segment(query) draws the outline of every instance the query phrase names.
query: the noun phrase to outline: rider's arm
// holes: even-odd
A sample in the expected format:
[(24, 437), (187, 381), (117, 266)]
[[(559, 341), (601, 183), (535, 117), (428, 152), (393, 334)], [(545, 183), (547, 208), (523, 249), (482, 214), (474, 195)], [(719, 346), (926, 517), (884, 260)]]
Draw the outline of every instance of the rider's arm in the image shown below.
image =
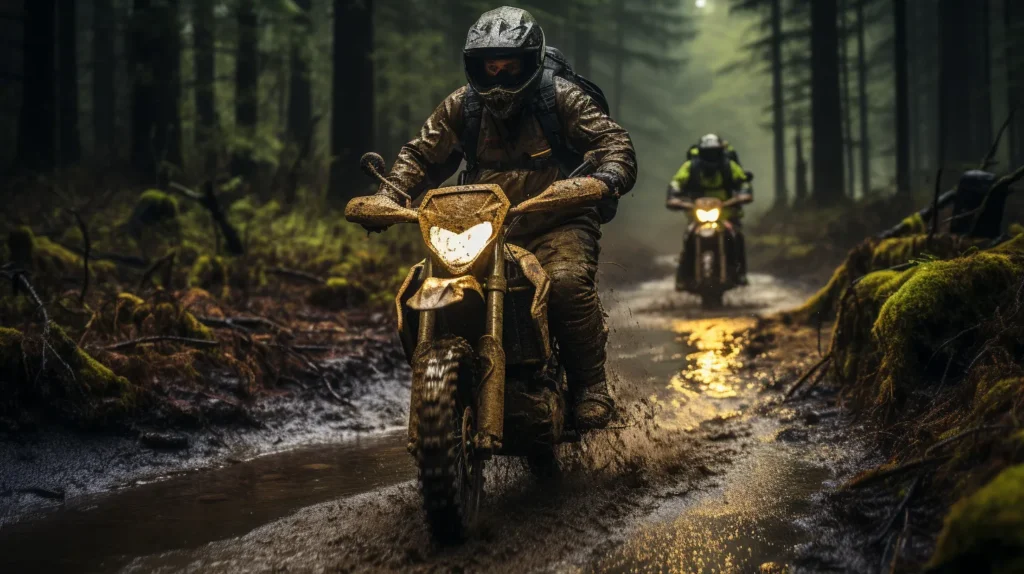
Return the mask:
[[(415, 197), (428, 186), (437, 186), (452, 176), (458, 169), (462, 155), (458, 150), (462, 125), (462, 101), (465, 88), (463, 87), (447, 97), (435, 110), (426, 121), (416, 138), (403, 146), (388, 176), (390, 182)], [(378, 192), (398, 201), (398, 196), (386, 186), (381, 186)]]
[(753, 191), (751, 183), (744, 169), (736, 161), (730, 161), (730, 167), (735, 187), (734, 197), (738, 199), (740, 203), (749, 203), (753, 201)]
[(691, 175), (691, 161), (687, 160), (682, 165), (671, 180), (666, 192), (666, 206), (672, 208), (679, 208), (676, 204), (681, 200), (685, 201), (684, 191)]
[(583, 90), (571, 83), (556, 77), (556, 104), (569, 143), (596, 166), (593, 176), (607, 184), (611, 191), (620, 195), (631, 190), (636, 181), (637, 163), (635, 151), (628, 132), (602, 111)]

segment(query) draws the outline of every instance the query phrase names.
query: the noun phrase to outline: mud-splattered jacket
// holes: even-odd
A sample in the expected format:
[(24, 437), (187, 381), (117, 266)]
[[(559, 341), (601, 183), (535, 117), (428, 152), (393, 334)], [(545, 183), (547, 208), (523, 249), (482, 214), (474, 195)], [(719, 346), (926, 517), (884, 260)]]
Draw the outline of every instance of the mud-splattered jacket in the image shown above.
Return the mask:
[[(512, 125), (495, 119), (484, 108), (477, 148), (478, 168), (469, 176), (468, 183), (493, 183), (501, 186), (513, 205), (541, 192), (561, 176), (555, 161), (541, 162), (553, 153), (537, 119), (527, 111)], [(578, 86), (556, 77), (555, 84), (558, 115), (567, 141), (594, 163), (605, 181), (612, 181), (620, 195), (630, 190), (636, 181), (637, 163), (634, 149), (627, 131), (611, 119)], [(416, 198), (428, 189), (440, 185), (457, 171), (462, 159), (463, 101), (466, 88), (462, 87), (448, 96), (427, 120), (417, 137), (402, 148), (387, 179)], [(531, 236), (565, 225), (595, 226), (596, 220), (595, 209), (589, 208), (556, 213), (537, 213), (524, 216), (511, 232), (511, 236)], [(379, 193), (394, 194), (387, 188), (382, 186)]]

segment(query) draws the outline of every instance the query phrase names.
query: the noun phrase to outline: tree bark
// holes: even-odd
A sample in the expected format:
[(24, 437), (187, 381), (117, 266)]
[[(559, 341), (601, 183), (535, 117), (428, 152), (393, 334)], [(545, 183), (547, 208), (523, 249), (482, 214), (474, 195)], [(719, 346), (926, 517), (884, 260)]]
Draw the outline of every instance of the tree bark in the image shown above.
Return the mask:
[[(251, 140), (256, 136), (256, 128), (258, 124), (258, 91), (259, 69), (258, 38), (258, 17), (254, 0), (240, 0), (237, 13), (238, 41), (236, 56), (236, 69), (235, 124), (242, 137)], [(251, 175), (255, 167), (250, 151), (236, 153), (232, 161), (232, 174), (246, 176)]]
[(896, 188), (897, 194), (904, 197), (910, 195), (910, 120), (907, 30), (907, 11), (906, 0), (893, 0), (894, 39), (895, 112), (896, 129)]
[(846, 188), (851, 198), (856, 198), (854, 175), (854, 148), (855, 144), (852, 134), (852, 102), (850, 86), (850, 76), (848, 50), (849, 29), (847, 14), (847, 0), (839, 0), (838, 5), (840, 17), (839, 38), (840, 75), (842, 88), (841, 103), (843, 113), (842, 120), (843, 138), (845, 158), (845, 166)]
[(624, 20), (626, 5), (625, 0), (616, 0), (614, 6), (614, 18), (616, 25), (613, 61), (613, 96), (611, 106), (614, 117), (621, 122), (625, 85), (624, 75), (625, 55), (625, 25)]
[(940, 80), (939, 84), (940, 114), (940, 160), (948, 169), (951, 178), (957, 177), (960, 170), (976, 166), (988, 150), (992, 140), (987, 2), (978, 2), (974, 0), (941, 0), (940, 25)]
[(331, 130), (331, 147), (334, 160), (331, 171), (330, 191), (331, 197), (338, 201), (343, 202), (357, 194), (361, 186), (359, 159), (362, 154), (373, 149), (374, 122), (374, 70), (372, 58), (374, 43), (373, 16), (373, 0), (334, 0), (334, 35), (332, 97), (334, 103)]
[(312, 103), (312, 94), (310, 81), (309, 64), (310, 53), (307, 48), (312, 32), (312, 22), (310, 12), (312, 5), (312, 0), (296, 0), (296, 5), (302, 10), (302, 14), (298, 15), (296, 23), (299, 30), (297, 37), (293, 37), (292, 44), (290, 48), (290, 70), (287, 124), (287, 131), (291, 140), (296, 143), (301, 144), (308, 136), (312, 115), (311, 109)]
[(781, 0), (771, 0), (771, 31), (772, 37), (771, 54), (772, 76), (773, 118), (775, 190), (774, 208), (785, 208), (788, 200), (786, 169), (785, 107), (784, 100), (784, 90), (782, 48), (783, 37)]
[(132, 17), (130, 46), (133, 74), (131, 125), (131, 162), (133, 167), (141, 173), (151, 175), (156, 173), (156, 155), (154, 147), (153, 134), (157, 113), (155, 105), (155, 79), (154, 68), (156, 55), (159, 49), (159, 37), (152, 32), (154, 22), (150, 0), (134, 0)]
[(193, 22), (194, 32), (193, 37), (195, 77), (194, 95), (196, 114), (195, 142), (203, 163), (203, 172), (206, 178), (215, 177), (217, 168), (217, 153), (214, 138), (218, 130), (218, 121), (216, 105), (215, 50), (215, 37), (216, 27), (213, 2), (193, 1)]
[(581, 6), (577, 2), (574, 6), (576, 14), (574, 21), (574, 59), (573, 66), (578, 73), (589, 78), (592, 74), (592, 35), (591, 28), (593, 20), (591, 14), (592, 6)]
[(54, 167), (56, 104), (54, 63), (56, 46), (55, 13), (56, 9), (54, 0), (25, 0), (24, 9), (23, 78), (23, 97), (19, 118), (18, 145), (15, 165), (17, 169), (40, 172), (46, 172)]
[(1012, 166), (1024, 165), (1024, 7), (1019, 0), (1005, 0), (1005, 19), (1007, 30), (1006, 36), (1007, 40), (1006, 56), (1008, 76), (1009, 103), (1011, 110), (1016, 107), (1016, 113), (1010, 128), (1010, 154)]
[(156, 60), (155, 74), (157, 90), (155, 96), (156, 121), (154, 132), (154, 148), (158, 154), (158, 160), (183, 169), (181, 139), (180, 95), (181, 91), (180, 71), (181, 67), (180, 57), (181, 49), (179, 0), (165, 0), (159, 11), (159, 32), (160, 40)]
[(799, 206), (804, 204), (808, 198), (809, 192), (809, 188), (807, 176), (808, 172), (808, 168), (804, 153), (802, 133), (799, 129), (796, 135), (795, 145), (796, 149), (795, 181), (795, 196), (794, 205)]
[(92, 119), (94, 154), (100, 161), (110, 161), (115, 152), (116, 119), (115, 54), (115, 19), (112, 0), (94, 0), (94, 19), (92, 45), (93, 52), (92, 59)]
[(77, 21), (75, 3), (71, 0), (61, 0), (58, 4), (58, 87), (59, 110), (58, 121), (59, 145), (59, 165), (65, 167), (77, 163), (80, 158), (80, 138), (78, 104)]
[(871, 150), (868, 118), (870, 109), (867, 91), (867, 72), (865, 30), (864, 0), (856, 0), (857, 61), (857, 66), (859, 137), (859, 146), (860, 156), (859, 160), (861, 192), (861, 197), (867, 197), (871, 191)]
[(816, 203), (822, 206), (840, 203), (845, 195), (843, 176), (844, 170), (839, 73), (837, 14), (836, 0), (814, 0), (811, 4), (812, 31), (811, 35), (812, 61), (812, 117), (813, 145), (811, 166), (814, 186), (813, 197)]

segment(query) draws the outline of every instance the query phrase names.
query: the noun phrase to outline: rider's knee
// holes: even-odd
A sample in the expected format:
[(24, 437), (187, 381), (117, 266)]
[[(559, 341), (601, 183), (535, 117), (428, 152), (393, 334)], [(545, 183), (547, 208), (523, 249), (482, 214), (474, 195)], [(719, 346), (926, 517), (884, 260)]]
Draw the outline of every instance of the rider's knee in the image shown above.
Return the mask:
[(551, 283), (552, 294), (554, 298), (561, 300), (572, 300), (587, 295), (595, 290), (595, 280), (586, 265), (570, 261), (560, 262), (553, 263), (546, 267)]

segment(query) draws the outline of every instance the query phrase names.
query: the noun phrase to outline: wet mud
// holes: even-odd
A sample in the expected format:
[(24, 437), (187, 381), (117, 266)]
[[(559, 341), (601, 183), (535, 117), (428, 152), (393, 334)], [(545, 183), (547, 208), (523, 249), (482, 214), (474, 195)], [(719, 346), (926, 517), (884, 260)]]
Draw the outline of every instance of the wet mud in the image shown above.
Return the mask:
[[(338, 445), (288, 451), (215, 470), (176, 477), (112, 494), (85, 497), (41, 517), (0, 528), (0, 555), (19, 572), (236, 572), (389, 571), (752, 572), (790, 565), (793, 571), (861, 572), (877, 563), (877, 554), (854, 543), (856, 533), (830, 514), (830, 493), (845, 479), (872, 461), (869, 452), (852, 439), (855, 429), (815, 391), (791, 405), (781, 403), (781, 393), (817, 355), (815, 334), (809, 330), (767, 339), (756, 332), (756, 315), (790, 307), (802, 300), (807, 291), (758, 274), (749, 287), (728, 294), (723, 311), (702, 311), (696, 299), (674, 293), (669, 278), (604, 293), (611, 324), (610, 373), (624, 416), (616, 428), (564, 449), (565, 474), (555, 482), (537, 482), (516, 460), (492, 464), (486, 476), (488, 496), (473, 536), (455, 548), (433, 546), (424, 526), (414, 470), (399, 433)], [(87, 529), (104, 543), (72, 542), (52, 545)]]

